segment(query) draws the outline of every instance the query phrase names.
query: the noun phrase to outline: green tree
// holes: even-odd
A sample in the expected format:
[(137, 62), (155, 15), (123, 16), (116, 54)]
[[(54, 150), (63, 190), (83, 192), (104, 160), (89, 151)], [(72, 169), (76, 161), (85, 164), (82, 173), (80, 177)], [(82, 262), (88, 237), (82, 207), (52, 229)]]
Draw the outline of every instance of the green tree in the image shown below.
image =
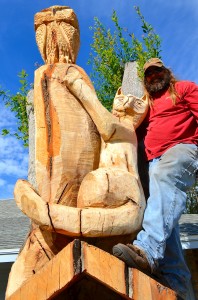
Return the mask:
[(9, 135), (13, 135), (18, 139), (23, 140), (23, 144), (26, 148), (28, 145), (28, 120), (26, 108), (27, 102), (27, 94), (30, 89), (30, 86), (27, 80), (28, 75), (27, 74), (25, 70), (23, 70), (18, 74), (20, 85), (19, 90), (16, 94), (12, 95), (9, 94), (11, 93), (0, 88), (0, 95), (6, 106), (7, 107), (13, 112), (17, 120), (17, 128), (15, 132), (11, 132), (11, 131), (5, 128), (1, 132), (3, 136)]
[(192, 188), (190, 188), (187, 194), (187, 202), (186, 209), (187, 213), (192, 214), (198, 214), (198, 178), (195, 184)]
[(124, 71), (125, 62), (137, 61), (138, 65), (138, 73), (140, 78), (143, 76), (142, 69), (144, 63), (151, 57), (160, 57), (161, 48), (161, 39), (155, 32), (152, 26), (146, 22), (138, 7), (134, 7), (137, 13), (141, 22), (141, 27), (143, 34), (139, 40), (134, 33), (129, 33), (120, 26), (116, 12), (113, 10), (112, 19), (115, 29), (113, 33), (100, 22), (98, 18), (95, 18), (94, 26), (90, 28), (94, 31), (93, 38), (93, 43), (91, 46), (92, 51), (90, 54), (89, 63), (92, 67), (91, 77), (93, 81), (98, 97), (105, 107), (110, 110), (116, 91), (121, 84)]

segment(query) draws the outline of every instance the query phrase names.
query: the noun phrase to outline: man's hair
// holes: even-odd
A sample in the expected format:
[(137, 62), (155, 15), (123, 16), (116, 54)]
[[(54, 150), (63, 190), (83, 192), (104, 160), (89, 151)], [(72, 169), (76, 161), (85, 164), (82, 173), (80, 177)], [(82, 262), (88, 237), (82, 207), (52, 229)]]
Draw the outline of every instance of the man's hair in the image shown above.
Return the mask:
[[(171, 70), (168, 68), (163, 67), (166, 71), (168, 74), (170, 78), (170, 81), (168, 86), (168, 90), (170, 94), (170, 96), (172, 100), (173, 105), (176, 105), (176, 101), (179, 96), (175, 88), (175, 83), (178, 82), (178, 81)], [(153, 99), (152, 94), (148, 92), (145, 86), (145, 78), (144, 80), (144, 84), (145, 94), (149, 102), (149, 105), (152, 106), (153, 104)]]

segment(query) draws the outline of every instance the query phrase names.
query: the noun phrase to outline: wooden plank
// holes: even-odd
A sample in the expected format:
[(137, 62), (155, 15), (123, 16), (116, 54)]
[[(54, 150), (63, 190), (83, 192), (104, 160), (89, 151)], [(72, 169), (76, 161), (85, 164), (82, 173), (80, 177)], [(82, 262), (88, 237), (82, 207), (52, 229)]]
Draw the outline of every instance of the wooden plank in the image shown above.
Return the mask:
[(150, 278), (149, 277), (150, 281), (151, 289), (153, 297), (153, 298), (151, 299), (156, 299), (155, 297), (156, 294), (159, 300), (164, 300), (166, 299), (169, 300), (175, 300), (177, 299), (176, 294), (173, 290), (170, 289), (155, 281), (154, 279)]
[(5, 299), (8, 300), (20, 300), (27, 299), (29, 300), (29, 285), (26, 283), (25, 283), (19, 288), (11, 295), (8, 297), (7, 295)]
[[(47, 267), (46, 264), (42, 270), (43, 277), (41, 278), (40, 274), (38, 272), (35, 276), (35, 280), (37, 281), (37, 300), (45, 300), (47, 299), (46, 294), (47, 296), (47, 287), (48, 277), (46, 272), (45, 276), (44, 273), (45, 269), (46, 271), (47, 272)], [(22, 298), (21, 300), (23, 300)]]
[(175, 292), (168, 288), (162, 285), (153, 279), (136, 269), (130, 269), (130, 272), (132, 272), (132, 278), (133, 294), (132, 299), (135, 300), (144, 300), (142, 299), (151, 300), (175, 300), (177, 299), (176, 294)]
[(62, 289), (72, 280), (74, 276), (73, 257), (73, 250), (74, 242), (71, 242), (60, 252), (41, 269), (34, 275), (28, 280), (24, 283), (25, 284), (6, 300), (46, 300), (55, 295), (58, 291)]
[(62, 255), (58, 255), (52, 260), (50, 262), (48, 269), (49, 273), (48, 271), (47, 289), (46, 294), (47, 298), (48, 298), (55, 293), (60, 289), (59, 283), (60, 273), (60, 258), (62, 258)]
[[(84, 283), (87, 282), (87, 289), (91, 288), (91, 282), (95, 283), (94, 287), (97, 288), (97, 283), (100, 284), (100, 292), (103, 285), (105, 290), (109, 290), (109, 295), (116, 293), (125, 299), (129, 299), (127, 283), (132, 287), (132, 294), (130, 299), (137, 300), (176, 300), (176, 296), (175, 292), (157, 282), (153, 279), (136, 269), (129, 269), (129, 274), (126, 274), (125, 269), (125, 264), (114, 256), (100, 249), (79, 240), (75, 240), (69, 244), (40, 270), (34, 275), (19, 289), (11, 296), (6, 300), (42, 300), (53, 299), (57, 295), (63, 293), (65, 295), (65, 289), (73, 284), (73, 289), (75, 290), (78, 284), (81, 292), (86, 294)], [(86, 280), (76, 281), (78, 273), (86, 276), (81, 278), (88, 279)], [(117, 299), (115, 295), (113, 298)], [(131, 278), (129, 283), (128, 281)]]
[(82, 259), (83, 267), (82, 271), (85, 270), (87, 274), (88, 274), (101, 282), (106, 285), (111, 289), (113, 289), (118, 292), (122, 294), (126, 295), (127, 291), (126, 292), (125, 273), (125, 267), (124, 263), (108, 253), (100, 249), (82, 242)]
[(61, 289), (65, 287), (72, 279), (74, 276), (73, 257), (73, 248), (74, 242), (71, 242), (70, 244), (61, 251), (61, 256), (59, 257), (60, 263), (59, 271), (60, 273), (59, 277), (60, 279), (59, 288)]
[[(36, 300), (37, 298), (38, 284), (37, 286), (38, 281), (34, 280), (32, 280), (30, 284), (30, 282), (27, 282), (28, 297), (26, 296), (26, 299), (31, 300)], [(24, 299), (25, 299), (25, 298), (21, 298)]]
[[(143, 273), (142, 273), (136, 269), (130, 269), (130, 273), (131, 271), (133, 274), (132, 279), (133, 277), (133, 285), (132, 283), (133, 289), (133, 299), (136, 300), (141, 300), (145, 299), (149, 300), (153, 299), (152, 296), (151, 290), (149, 277)], [(157, 297), (156, 299), (158, 299)]]
[(8, 298), (5, 299), (9, 300), (21, 300), (21, 289), (19, 288), (15, 293)]

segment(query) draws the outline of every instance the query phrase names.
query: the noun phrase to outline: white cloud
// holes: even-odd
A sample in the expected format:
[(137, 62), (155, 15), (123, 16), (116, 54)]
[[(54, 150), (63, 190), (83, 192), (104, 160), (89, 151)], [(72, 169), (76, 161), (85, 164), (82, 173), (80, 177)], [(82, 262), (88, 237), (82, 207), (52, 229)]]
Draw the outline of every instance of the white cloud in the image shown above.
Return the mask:
[(0, 153), (0, 157), (3, 158), (7, 157), (11, 157), (15, 159), (22, 159), (24, 155), (27, 151), (24, 148), (21, 141), (17, 140), (16, 137), (7, 135), (9, 136), (4, 137), (0, 136), (0, 149), (1, 149)]
[(27, 152), (19, 141), (13, 137), (0, 137), (0, 150), (1, 148), (0, 155), (0, 175), (6, 174), (9, 175), (13, 174), (14, 175), (25, 176), (26, 173), (27, 175), (28, 156)]
[(12, 159), (6, 159), (0, 162), (0, 176), (8, 175), (17, 176), (20, 178), (26, 177), (27, 175), (27, 166), (26, 162), (17, 161)]
[(0, 137), (0, 199), (13, 198), (13, 191), (15, 183), (19, 178), (26, 179), (28, 171), (28, 152), (22, 145), (22, 143), (15, 138), (10, 136), (6, 137)]
[[(16, 119), (14, 115), (15, 114), (11, 112), (9, 107), (5, 107), (5, 105), (1, 97), (0, 99), (1, 103), (0, 104), (0, 131), (5, 128), (12, 128), (16, 126)], [(0, 89), (2, 88), (1, 86)]]

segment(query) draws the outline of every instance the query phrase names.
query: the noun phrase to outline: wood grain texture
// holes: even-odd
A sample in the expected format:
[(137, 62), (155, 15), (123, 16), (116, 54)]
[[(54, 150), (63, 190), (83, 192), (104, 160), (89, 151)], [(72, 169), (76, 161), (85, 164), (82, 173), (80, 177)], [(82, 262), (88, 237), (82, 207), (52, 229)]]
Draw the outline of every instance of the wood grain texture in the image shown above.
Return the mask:
[[(99, 168), (87, 174), (84, 178), (80, 187), (77, 202), (78, 207), (86, 207), (90, 209), (86, 210), (82, 210), (82, 230), (83, 235), (90, 234), (98, 236), (100, 230), (101, 236), (111, 234), (113, 229), (115, 235), (124, 234), (135, 232), (141, 228), (141, 223), (145, 206), (145, 199), (137, 168), (137, 141), (133, 123), (134, 115), (137, 111), (133, 108), (134, 98), (129, 96), (126, 102), (130, 108), (133, 114), (132, 119), (120, 119), (111, 114), (101, 103), (98, 99), (95, 91), (88, 86), (80, 73), (75, 66), (70, 66), (64, 79), (66, 85), (71, 92), (82, 104), (93, 120), (101, 136), (102, 143), (101, 148)], [(129, 224), (122, 222), (124, 218), (122, 214), (125, 210), (125, 203), (128, 203), (135, 208), (129, 210), (130, 219), (138, 220)], [(117, 224), (113, 226), (109, 225), (114, 222), (115, 216), (119, 210), (121, 225)], [(141, 111), (145, 116), (146, 104)], [(106, 210), (100, 210), (98, 207), (109, 208)], [(90, 216), (90, 212), (93, 217), (93, 223)], [(117, 210), (110, 209), (117, 206)], [(91, 210), (91, 207), (97, 207), (97, 208)], [(91, 188), (91, 195), (88, 193)]]
[[(71, 236), (99, 237), (125, 235), (134, 234), (141, 225), (143, 210), (138, 200), (136, 204), (132, 199), (134, 194), (136, 199), (140, 199), (141, 195), (139, 189), (135, 189), (137, 186), (133, 189), (133, 185), (128, 184), (128, 199), (125, 198), (126, 203), (117, 207), (107, 208), (103, 207), (103, 208), (98, 207), (76, 208), (54, 203), (47, 203), (35, 192), (27, 181), (19, 180), (15, 187), (15, 196), (16, 202), (19, 208), (37, 224), (43, 229)], [(122, 201), (122, 193), (118, 193), (117, 198), (119, 195)], [(132, 176), (131, 182), (132, 184), (134, 178)], [(129, 172), (126, 176), (131, 176)]]
[(6, 293), (6, 297), (10, 296), (14, 292), (23, 285), (23, 283), (30, 278), (41, 269), (52, 259), (57, 252), (53, 244), (53, 237), (50, 232), (43, 232), (38, 228), (31, 232), (25, 243), (23, 250), (19, 254), (17, 259), (12, 266), (11, 271), (9, 275), (7, 288)]
[(81, 232), (83, 236), (92, 237), (106, 236), (125, 235), (135, 233), (141, 225), (143, 214), (143, 210), (137, 205), (133, 205), (135, 204), (131, 202), (126, 203), (126, 204), (116, 208), (107, 208), (109, 209), (101, 208), (92, 208), (82, 209), (81, 214)]
[(88, 243), (82, 243), (82, 255), (83, 263), (82, 261), (83, 269), (88, 274), (109, 287), (109, 288), (114, 290), (122, 294), (126, 295), (127, 293), (126, 289), (125, 274), (125, 266), (123, 262), (118, 260), (113, 256), (106, 252), (100, 249), (87, 244)]
[(61, 204), (47, 203), (36, 193), (32, 187), (27, 181), (23, 180), (18, 180), (15, 186), (14, 192), (15, 198), (16, 203), (21, 210), (37, 224), (43, 229), (58, 232), (67, 235), (71, 236), (76, 236), (80, 235), (80, 229), (81, 231), (80, 224), (80, 209), (62, 205)]
[(49, 299), (62, 289), (72, 280), (74, 276), (73, 259), (73, 241), (59, 253), (55, 258), (51, 260), (39, 271), (28, 280), (14, 293), (9, 295), (7, 293), (6, 299), (13, 300), (18, 299), (25, 300), (29, 299), (40, 300), (44, 300)]
[(153, 279), (141, 272), (136, 269), (131, 269), (130, 272), (132, 272), (132, 278), (133, 294), (132, 299), (135, 300), (144, 300), (142, 299), (149, 300), (156, 300), (154, 299), (161, 300), (175, 300), (177, 299), (176, 294), (175, 292), (168, 288), (157, 282)]
[(56, 5), (43, 10), (35, 15), (35, 20), (34, 20), (36, 35), (36, 39), (39, 50), (43, 59), (47, 64), (51, 64), (59, 62), (64, 63), (75, 63), (77, 56), (80, 42), (78, 21), (73, 9), (67, 6), (60, 6)]
[[(46, 65), (39, 68), (35, 73), (35, 92), (34, 97), (36, 137), (36, 176), (38, 188), (38, 192), (44, 201), (52, 203), (59, 203), (64, 205), (77, 207), (77, 195), (82, 180), (87, 173), (97, 168), (99, 162), (100, 140), (97, 130), (89, 115), (84, 109), (77, 99), (71, 94), (63, 83), (63, 79), (67, 70), (70, 65), (60, 63), (50, 66)], [(91, 86), (91, 84), (88, 77), (80, 67), (77, 67), (86, 82)]]
[[(16, 292), (5, 299), (8, 300), (25, 300), (29, 299), (40, 300), (70, 300), (71, 298), (77, 300), (94, 299), (99, 300), (101, 296), (103, 300), (116, 300), (120, 299), (137, 300), (176, 300), (176, 294), (171, 290), (165, 287), (140, 271), (135, 269), (128, 269), (129, 272), (126, 271), (124, 263), (110, 254), (100, 249), (79, 240), (75, 240), (69, 244), (41, 269), (21, 286)], [(129, 290), (131, 290), (131, 294), (129, 297)], [(78, 268), (75, 267), (78, 263)]]

